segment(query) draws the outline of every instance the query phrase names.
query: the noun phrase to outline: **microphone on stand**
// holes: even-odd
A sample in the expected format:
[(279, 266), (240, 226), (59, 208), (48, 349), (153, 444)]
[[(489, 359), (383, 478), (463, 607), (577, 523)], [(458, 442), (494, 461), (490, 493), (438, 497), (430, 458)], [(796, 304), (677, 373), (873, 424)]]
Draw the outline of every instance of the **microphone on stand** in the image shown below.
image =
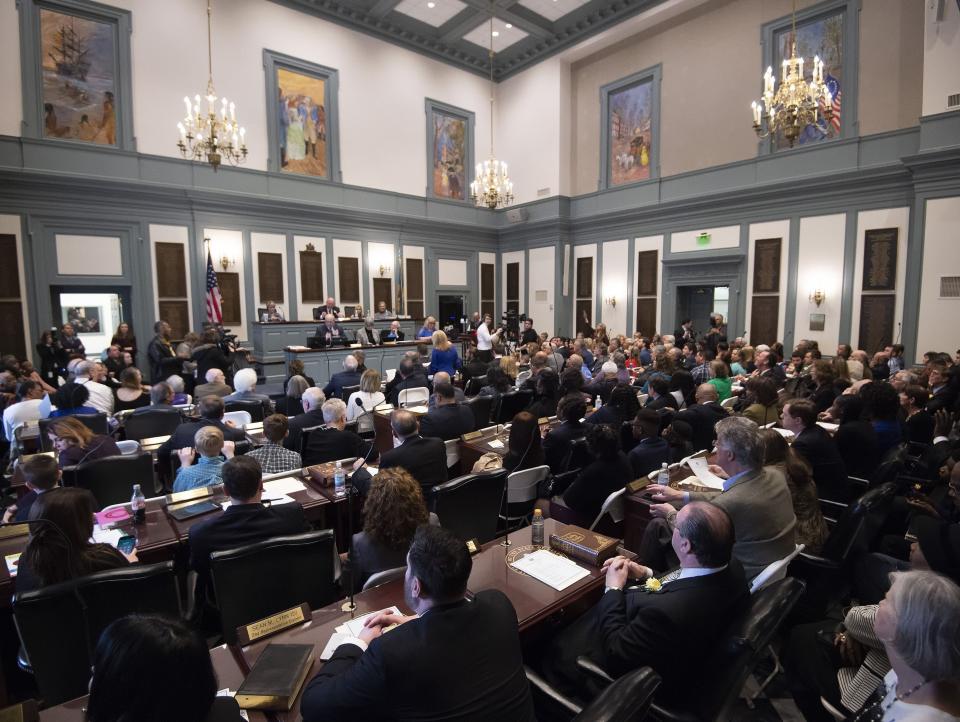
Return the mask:
[[(353, 523), (352, 500), (355, 488), (352, 481), (353, 474), (367, 464), (372, 453), (376, 447), (375, 443), (371, 443), (360, 467), (355, 468), (349, 475), (345, 474), (345, 491), (347, 496), (348, 512), (348, 547), (347, 554), (351, 564), (349, 576), (349, 600), (341, 605), (341, 610), (347, 612), (355, 612), (356, 606), (354, 599), (355, 593), (355, 565), (352, 556)], [(363, 403), (361, 398), (355, 399), (357, 405), (363, 408)]]

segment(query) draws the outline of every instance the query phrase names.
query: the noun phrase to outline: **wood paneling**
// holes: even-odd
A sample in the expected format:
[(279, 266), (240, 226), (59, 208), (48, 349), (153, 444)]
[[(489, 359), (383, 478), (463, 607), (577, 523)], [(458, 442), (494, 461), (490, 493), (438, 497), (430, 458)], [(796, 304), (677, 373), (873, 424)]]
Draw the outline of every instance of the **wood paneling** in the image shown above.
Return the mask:
[(481, 316), (489, 313), (494, 318), (495, 306), (494, 301), (482, 301), (480, 306), (480, 310)]
[(340, 299), (336, 299), (340, 306), (347, 304), (359, 304), (361, 299), (359, 259), (355, 257), (338, 257), (337, 264)]
[(520, 285), (520, 264), (516, 262), (514, 263), (508, 263), (506, 267), (506, 297), (509, 309), (511, 301), (519, 303), (520, 293), (519, 287)]
[(322, 253), (314, 251), (299, 251), (301, 291), (301, 302), (306, 303), (317, 303), (321, 304), (325, 302), (325, 296), (323, 290), (323, 268)]
[(222, 272), (217, 274), (218, 283), (221, 293), (223, 324), (228, 326), (242, 323), (241, 308), (242, 302), (240, 292), (239, 274), (231, 272)]
[(753, 296), (752, 302), (751, 323), (749, 330), (749, 337), (752, 345), (776, 343), (777, 339), (779, 316), (779, 295), (767, 295), (765, 296)]
[(493, 301), (495, 298), (495, 264), (483, 263), (480, 267), (481, 274), (480, 275), (480, 298), (486, 301)]
[[(424, 301), (424, 287), (423, 260), (418, 258), (408, 258), (405, 262), (406, 294), (408, 305), (407, 314), (418, 318), (409, 307), (413, 301)], [(420, 308), (422, 313), (423, 306), (421, 302)]]
[(269, 300), (280, 304), (284, 303), (283, 271), (283, 257), (281, 253), (258, 252), (257, 257), (259, 289), (259, 303), (266, 304)]
[(778, 293), (780, 289), (780, 278), (782, 238), (772, 238), (770, 239), (756, 239), (755, 244), (754, 275), (753, 282), (753, 293)]
[(424, 301), (407, 301), (407, 315), (415, 319), (421, 319), (425, 317), (424, 310)]
[[(638, 252), (637, 267), (637, 296), (654, 296), (657, 294), (658, 278), (658, 251), (654, 250)], [(653, 333), (651, 332), (645, 331), (645, 333)]]
[(896, 294), (871, 294), (861, 296), (861, 304), (858, 346), (870, 355), (892, 343), (896, 301)]
[(896, 286), (896, 278), (898, 247), (898, 228), (866, 230), (865, 235), (864, 259), (862, 291), (894, 291)]
[(380, 301), (385, 302), (388, 309), (393, 309), (392, 290), (392, 279), (388, 278), (375, 278), (373, 281), (373, 300), (372, 311), (376, 310)]
[(577, 259), (576, 264), (576, 284), (575, 297), (579, 299), (592, 297), (593, 293), (593, 257), (582, 257)]
[(180, 243), (174, 243), (156, 242), (155, 248), (157, 267), (157, 290), (159, 298), (187, 298), (186, 266), (185, 261), (185, 246)]
[(13, 354), (19, 359), (27, 358), (24, 337), (24, 331), (21, 301), (0, 301), (0, 348), (4, 354)]
[(0, 234), (0, 257), (4, 261), (0, 266), (0, 318), (0, 350), (4, 353), (15, 354), (19, 359), (27, 358), (24, 335), (21, 291), (16, 237), (11, 234)]
[(637, 300), (636, 315), (636, 330), (648, 337), (653, 335), (656, 331), (657, 323), (657, 298), (642, 298)]
[[(180, 339), (190, 330), (190, 326), (189, 307), (187, 301), (171, 300), (162, 300), (158, 302), (160, 318), (164, 319), (171, 327), (171, 338)], [(226, 316), (223, 321), (226, 323)]]

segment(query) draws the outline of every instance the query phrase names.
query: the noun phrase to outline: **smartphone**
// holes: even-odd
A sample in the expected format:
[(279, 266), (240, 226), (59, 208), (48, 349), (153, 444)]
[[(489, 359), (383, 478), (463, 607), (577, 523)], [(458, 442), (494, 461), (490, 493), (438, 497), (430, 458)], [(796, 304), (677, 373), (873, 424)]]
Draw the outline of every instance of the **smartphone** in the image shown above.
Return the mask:
[(126, 535), (118, 539), (117, 547), (120, 552), (124, 554), (130, 554), (134, 549), (136, 545), (136, 539), (134, 536)]

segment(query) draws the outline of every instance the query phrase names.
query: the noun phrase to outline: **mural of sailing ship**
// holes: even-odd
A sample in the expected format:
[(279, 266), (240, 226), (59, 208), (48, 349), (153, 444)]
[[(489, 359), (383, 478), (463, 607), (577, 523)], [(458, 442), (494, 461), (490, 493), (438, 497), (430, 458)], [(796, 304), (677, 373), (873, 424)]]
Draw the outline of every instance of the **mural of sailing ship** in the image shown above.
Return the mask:
[(49, 10), (40, 9), (41, 51), (40, 63), (42, 67), (43, 87), (44, 136), (112, 145), (116, 144), (116, 105), (114, 52), (115, 34), (113, 24)]

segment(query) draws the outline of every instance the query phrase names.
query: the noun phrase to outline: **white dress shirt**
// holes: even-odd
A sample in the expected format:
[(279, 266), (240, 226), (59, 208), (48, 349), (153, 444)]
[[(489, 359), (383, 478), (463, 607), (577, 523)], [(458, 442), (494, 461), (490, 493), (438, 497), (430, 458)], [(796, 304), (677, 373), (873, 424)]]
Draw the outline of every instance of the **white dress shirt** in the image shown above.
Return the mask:
[(88, 377), (77, 377), (75, 382), (85, 386), (89, 393), (88, 405), (109, 415), (113, 414), (114, 406), (114, 399), (113, 392), (106, 385), (93, 381)]
[(481, 323), (477, 330), (477, 351), (487, 351), (492, 350), (492, 336), (486, 323)]
[(32, 421), (37, 421), (42, 417), (40, 408), (42, 403), (41, 399), (33, 399), (21, 401), (10, 406), (3, 411), (3, 429), (5, 438), (10, 442), (13, 442), (15, 429), (27, 422)]

